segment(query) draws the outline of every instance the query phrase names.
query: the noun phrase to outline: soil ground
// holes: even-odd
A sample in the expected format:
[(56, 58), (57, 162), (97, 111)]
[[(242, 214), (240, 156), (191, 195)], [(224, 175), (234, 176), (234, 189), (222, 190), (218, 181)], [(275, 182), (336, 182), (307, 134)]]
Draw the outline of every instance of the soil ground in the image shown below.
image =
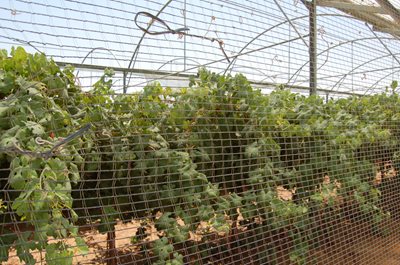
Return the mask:
[(374, 236), (369, 233), (369, 230), (362, 225), (347, 224), (342, 227), (341, 231), (335, 231), (336, 237), (330, 242), (318, 250), (313, 252), (311, 256), (315, 258), (316, 262), (311, 264), (326, 265), (396, 265), (400, 264), (400, 231), (398, 222), (392, 222), (386, 226), (392, 231), (387, 235), (383, 236)]
[[(400, 231), (398, 222), (390, 222), (391, 233), (385, 236), (373, 236), (368, 233), (364, 226), (351, 224), (343, 225), (339, 231), (335, 229), (335, 235), (333, 239), (311, 252), (309, 265), (326, 265), (396, 265), (400, 264)], [(89, 246), (89, 254), (84, 256), (74, 256), (73, 264), (81, 265), (86, 264), (106, 264), (105, 260), (106, 242), (106, 235), (94, 230), (81, 231), (83, 237)], [(116, 247), (118, 248), (120, 256), (130, 256), (130, 262), (123, 258), (119, 260), (120, 264), (143, 264), (139, 261), (132, 261), (132, 256), (139, 252), (138, 247), (131, 244), (131, 239), (135, 234), (140, 224), (134, 221), (126, 224), (116, 224)], [(11, 248), (9, 261), (2, 264), (7, 265), (13, 265), (22, 264), (16, 256), (16, 251)], [(38, 262), (38, 264), (45, 264), (44, 260), (40, 263), (40, 253), (32, 253)], [(69, 244), (74, 245), (74, 241), (72, 238)], [(239, 260), (236, 264), (243, 264)], [(41, 256), (44, 257), (44, 252)]]

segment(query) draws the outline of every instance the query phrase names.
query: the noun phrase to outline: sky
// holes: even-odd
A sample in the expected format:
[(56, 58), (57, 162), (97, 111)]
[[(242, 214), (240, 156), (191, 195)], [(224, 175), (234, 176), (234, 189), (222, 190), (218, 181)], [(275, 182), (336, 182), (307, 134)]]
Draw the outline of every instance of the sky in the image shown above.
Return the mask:
[[(194, 74), (202, 64), (215, 72), (244, 73), (251, 81), (264, 82), (308, 87), (309, 78), (308, 33), (309, 35), (308, 11), (300, 1), (292, 0), (269, 0), (265, 1), (249, 0), (174, 0), (170, 1), (132, 0), (0, 0), (0, 47), (9, 50), (11, 46), (20, 45), (32, 53), (37, 49), (58, 61), (74, 63), (82, 63), (113, 67), (141, 69)], [(363, 94), (378, 93), (393, 81), (399, 79), (400, 65), (390, 52), (395, 55), (400, 53), (399, 41), (387, 34), (372, 32), (363, 22), (347, 17), (334, 9), (317, 8), (317, 20), (318, 88), (329, 90)], [(177, 34), (147, 35), (141, 40), (143, 33), (135, 24), (135, 15), (139, 12), (146, 12), (155, 15), (163, 8), (159, 17), (172, 29), (187, 27), (189, 33), (199, 37), (181, 36)], [(159, 77), (147, 74), (133, 74), (129, 80), (129, 91), (140, 90), (147, 82)], [(90, 86), (102, 72), (95, 71), (79, 70), (79, 80), (83, 86)], [(223, 51), (230, 57), (238, 56), (231, 65), (224, 55), (217, 41), (202, 38), (198, 36), (217, 39), (223, 41)], [(171, 86), (187, 86), (183, 79), (166, 81), (164, 77), (161, 84)], [(115, 89), (122, 92), (122, 73), (117, 71)], [(150, 18), (140, 16), (137, 22), (143, 27), (147, 27)], [(160, 23), (153, 23), (151, 29), (155, 31), (166, 30)], [(136, 56), (131, 64), (132, 56), (137, 48)]]

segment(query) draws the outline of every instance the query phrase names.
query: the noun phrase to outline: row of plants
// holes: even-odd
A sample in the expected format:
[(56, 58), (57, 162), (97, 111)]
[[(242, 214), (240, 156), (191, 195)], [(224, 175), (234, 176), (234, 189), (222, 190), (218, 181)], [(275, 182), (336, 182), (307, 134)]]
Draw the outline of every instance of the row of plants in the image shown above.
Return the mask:
[[(400, 97), (394, 92), (397, 84), (392, 83), (392, 90), (378, 95), (331, 100), (325, 103), (319, 96), (301, 96), (281, 87), (267, 95), (252, 87), (244, 75), (224, 76), (202, 69), (191, 80), (188, 88), (174, 89), (161, 87), (158, 83), (148, 84), (141, 93), (121, 95), (114, 92), (112, 80), (113, 71), (109, 68), (90, 91), (84, 91), (79, 87), (72, 67), (60, 68), (43, 54), (28, 54), (21, 47), (0, 53), (0, 185), (2, 189), (0, 205), (0, 261), (7, 261), (10, 247), (16, 248), (19, 258), (27, 264), (35, 264), (31, 250), (44, 251), (47, 264), (72, 264), (73, 255), (85, 254), (89, 251), (77, 228), (86, 223), (95, 223), (101, 232), (108, 233), (108, 264), (116, 264), (115, 225), (117, 220), (128, 221), (133, 218), (141, 220), (143, 236), (139, 233), (131, 239), (140, 249), (138, 256), (151, 257), (148, 264), (200, 264), (221, 261), (254, 247), (259, 251), (251, 254), (261, 264), (273, 264), (284, 258), (296, 264), (306, 264), (310, 250), (322, 244), (329, 227), (328, 223), (345, 221), (363, 221), (376, 231), (390, 214), (382, 204), (380, 187), (397, 178), (399, 154)], [(49, 157), (36, 155), (50, 150), (63, 137), (67, 137), (86, 124), (91, 124), (91, 130), (54, 151)], [(32, 228), (22, 232), (10, 224), (26, 223)], [(146, 240), (153, 223), (157, 231), (157, 238)], [(64, 238), (75, 238), (75, 245), (67, 244)]]

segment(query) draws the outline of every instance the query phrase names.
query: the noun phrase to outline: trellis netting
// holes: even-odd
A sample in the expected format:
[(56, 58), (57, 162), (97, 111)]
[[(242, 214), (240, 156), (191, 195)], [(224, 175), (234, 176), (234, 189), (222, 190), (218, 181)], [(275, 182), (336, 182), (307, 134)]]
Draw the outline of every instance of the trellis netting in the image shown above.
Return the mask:
[(400, 260), (399, 208), (400, 132), (400, 97), (398, 93), (398, 37), (395, 25), (399, 7), (397, 1), (164, 1), (51, 1), (13, 0), (0, 7), (1, 50), (0, 56), (0, 260), (5, 264), (340, 264), (398, 264)]

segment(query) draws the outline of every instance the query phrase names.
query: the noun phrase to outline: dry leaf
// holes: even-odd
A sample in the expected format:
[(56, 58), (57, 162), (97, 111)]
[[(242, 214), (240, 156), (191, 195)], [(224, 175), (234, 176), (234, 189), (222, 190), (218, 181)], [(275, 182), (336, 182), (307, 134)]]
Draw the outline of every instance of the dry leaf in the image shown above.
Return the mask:
[(210, 231), (211, 233), (215, 233), (219, 236), (222, 237), (227, 235), (227, 232), (223, 231), (218, 231), (215, 227), (211, 226), (213, 227), (210, 227)]
[(237, 220), (236, 221), (236, 225), (237, 229), (243, 232), (243, 231), (247, 230), (247, 227), (240, 224), (241, 221), (244, 221), (244, 218), (241, 212), (240, 213), (240, 208), (237, 208), (236, 210), (238, 214)]
[(196, 230), (197, 231), (201, 232), (205, 232), (205, 231), (209, 230), (210, 226), (208, 223), (209, 222), (204, 221), (200, 221), (200, 222)]
[(343, 196), (337, 195), (335, 199), (335, 201), (338, 205), (342, 205), (344, 203), (344, 199)]
[[(323, 185), (328, 185), (332, 183), (330, 177), (327, 175), (326, 174), (323, 178), (322, 186)], [(335, 179), (333, 181), (334, 186), (338, 188), (341, 188), (341, 183)]]
[(159, 231), (156, 228), (154, 223), (146, 226), (146, 231), (147, 237), (143, 240), (148, 241), (152, 241), (156, 240), (160, 238), (159, 235), (161, 235)]
[(224, 216), (224, 218), (226, 222), (229, 226), (232, 226), (233, 222), (233, 221), (230, 216), (225, 213)]
[(226, 232), (222, 231), (218, 232), (217, 231), (217, 235), (221, 237), (225, 236), (228, 234)]
[(285, 201), (289, 201), (293, 199), (293, 192), (284, 188), (283, 186), (278, 186), (276, 189), (278, 197), (279, 198)]
[(389, 161), (384, 164), (384, 169), (385, 171), (391, 168), (392, 168), (392, 164), (391, 161)]
[(384, 177), (390, 179), (391, 179), (397, 176), (397, 172), (396, 171), (393, 167), (391, 168), (385, 172)]
[(374, 185), (378, 185), (382, 183), (382, 174), (379, 170), (378, 172), (377, 170), (375, 178), (373, 182)]
[(177, 216), (176, 221), (179, 226), (185, 226), (185, 224), (183, 220), (179, 217), (178, 218)]
[(200, 242), (202, 239), (202, 235), (200, 234), (195, 233), (191, 231), (189, 231), (189, 240), (195, 241), (196, 242)]
[(244, 221), (244, 218), (241, 212), (240, 213), (240, 208), (237, 208), (236, 210), (238, 214), (237, 221), (240, 222), (240, 221)]
[(333, 190), (328, 190), (328, 192), (327, 192), (325, 197), (324, 195), (324, 202), (327, 203), (330, 198), (336, 198), (337, 196), (337, 189), (335, 188), (331, 189)]
[(325, 175), (323, 179), (323, 183), (324, 185), (329, 184), (330, 184), (330, 177), (327, 175)]
[(263, 219), (260, 215), (259, 217), (255, 217), (254, 222), (259, 225), (263, 223)]
[(334, 184), (337, 188), (341, 188), (342, 184), (338, 181), (336, 179), (334, 180)]
[(160, 217), (164, 214), (160, 211), (158, 211), (155, 216), (155, 219), (158, 220), (160, 218), (162, 218)]
[(237, 228), (239, 231), (243, 232), (247, 230), (249, 228), (246, 226), (238, 225)]

